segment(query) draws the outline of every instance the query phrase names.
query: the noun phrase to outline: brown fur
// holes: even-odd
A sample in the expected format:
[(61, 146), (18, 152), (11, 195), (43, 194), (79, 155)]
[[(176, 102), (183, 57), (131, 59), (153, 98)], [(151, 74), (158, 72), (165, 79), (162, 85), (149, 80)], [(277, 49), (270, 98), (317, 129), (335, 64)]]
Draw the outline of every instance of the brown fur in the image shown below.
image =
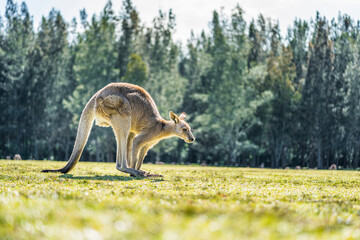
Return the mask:
[(64, 168), (53, 170), (43, 170), (43, 172), (59, 172), (66, 173), (73, 169), (76, 164), (79, 160), (88, 138), (94, 119), (96, 120), (96, 125), (106, 127), (111, 126), (115, 134), (117, 145), (116, 168), (121, 171), (136, 176), (146, 176), (148, 173), (140, 169), (148, 150), (155, 145), (161, 140), (169, 137), (176, 136), (190, 143), (195, 140), (190, 127), (185, 121), (186, 114), (184, 112), (179, 116), (172, 112), (169, 113), (171, 120), (166, 120), (161, 117), (154, 101), (148, 92), (139, 86), (127, 83), (112, 83), (99, 90), (89, 101), (82, 112), (73, 151), (67, 164)]

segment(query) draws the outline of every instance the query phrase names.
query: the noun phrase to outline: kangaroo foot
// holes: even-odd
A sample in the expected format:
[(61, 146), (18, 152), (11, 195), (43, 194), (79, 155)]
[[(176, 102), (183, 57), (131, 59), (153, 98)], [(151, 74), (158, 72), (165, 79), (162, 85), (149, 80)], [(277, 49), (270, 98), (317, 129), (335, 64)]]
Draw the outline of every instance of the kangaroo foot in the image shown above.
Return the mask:
[(130, 168), (126, 168), (116, 167), (117, 169), (118, 170), (125, 173), (129, 173), (131, 175), (129, 176), (139, 177), (143, 177), (145, 176), (144, 173), (143, 173), (140, 171)]

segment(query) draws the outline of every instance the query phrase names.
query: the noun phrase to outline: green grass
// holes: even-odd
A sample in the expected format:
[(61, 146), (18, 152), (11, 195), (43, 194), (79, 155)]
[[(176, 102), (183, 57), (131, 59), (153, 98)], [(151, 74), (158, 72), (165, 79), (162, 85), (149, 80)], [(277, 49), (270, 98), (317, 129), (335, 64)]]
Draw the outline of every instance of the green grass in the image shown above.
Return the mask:
[(360, 239), (360, 172), (350, 171), (290, 170), (277, 170), (242, 168), (224, 168), (191, 166), (145, 165), (144, 169), (165, 176), (161, 178), (132, 178), (115, 170), (115, 163), (79, 163), (70, 174), (40, 173), (41, 169), (64, 166), (65, 162), (33, 161), (10, 161), (0, 160), (0, 239), (193, 239)]

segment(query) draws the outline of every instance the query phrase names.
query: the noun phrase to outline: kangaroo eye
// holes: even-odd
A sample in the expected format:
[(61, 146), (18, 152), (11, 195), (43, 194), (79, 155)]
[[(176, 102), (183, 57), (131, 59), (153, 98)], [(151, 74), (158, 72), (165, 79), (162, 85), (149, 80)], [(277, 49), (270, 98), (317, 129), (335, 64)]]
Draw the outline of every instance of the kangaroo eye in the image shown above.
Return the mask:
[(185, 132), (188, 130), (185, 128), (181, 129)]

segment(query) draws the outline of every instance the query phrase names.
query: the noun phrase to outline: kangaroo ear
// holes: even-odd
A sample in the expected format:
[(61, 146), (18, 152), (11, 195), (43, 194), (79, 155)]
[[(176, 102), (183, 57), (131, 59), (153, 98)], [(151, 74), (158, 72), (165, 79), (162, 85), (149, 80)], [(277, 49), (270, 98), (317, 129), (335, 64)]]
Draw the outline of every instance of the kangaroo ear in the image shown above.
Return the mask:
[(177, 123), (181, 120), (179, 118), (174, 112), (170, 111), (169, 113), (170, 119), (171, 119), (176, 123)]
[(179, 117), (180, 120), (184, 120), (186, 118), (187, 114), (184, 112), (182, 112)]

